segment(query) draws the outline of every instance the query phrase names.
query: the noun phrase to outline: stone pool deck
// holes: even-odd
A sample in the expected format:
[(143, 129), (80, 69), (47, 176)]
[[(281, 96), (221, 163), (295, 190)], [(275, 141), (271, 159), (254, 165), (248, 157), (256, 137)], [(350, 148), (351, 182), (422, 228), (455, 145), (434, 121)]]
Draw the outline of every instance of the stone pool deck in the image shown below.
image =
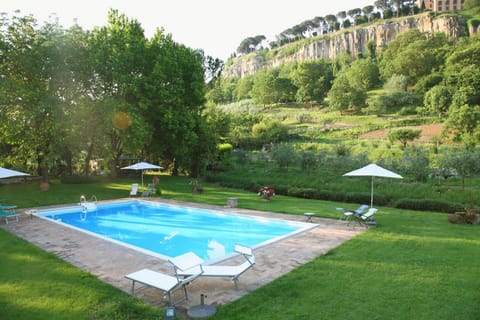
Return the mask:
[[(239, 278), (238, 290), (228, 278), (199, 278), (188, 286), (189, 300), (176, 305), (178, 316), (185, 319), (188, 308), (200, 304), (201, 293), (205, 295), (205, 303), (216, 306), (231, 302), (287, 273), (293, 269), (310, 261), (365, 230), (361, 227), (348, 226), (345, 221), (312, 217), (313, 228), (307, 231), (279, 241), (255, 249), (256, 265)], [(18, 210), (21, 214), (20, 221), (7, 224), (0, 224), (2, 228), (53, 254), (79, 268), (89, 272), (104, 281), (126, 292), (131, 293), (131, 281), (124, 278), (126, 274), (145, 268), (151, 269), (173, 275), (173, 269), (169, 263), (158, 258), (87, 234), (28, 214), (30, 210)], [(234, 208), (230, 208), (160, 199), (148, 198), (152, 201), (200, 207), (265, 217), (274, 217), (288, 220), (305, 221), (305, 216), (283, 214)], [(135, 293), (137, 297), (147, 303), (160, 308), (166, 307), (167, 303), (161, 291), (147, 287)], [(243, 257), (236, 256), (220, 263), (230, 265), (243, 262)], [(174, 293), (173, 299), (181, 297), (182, 291)]]

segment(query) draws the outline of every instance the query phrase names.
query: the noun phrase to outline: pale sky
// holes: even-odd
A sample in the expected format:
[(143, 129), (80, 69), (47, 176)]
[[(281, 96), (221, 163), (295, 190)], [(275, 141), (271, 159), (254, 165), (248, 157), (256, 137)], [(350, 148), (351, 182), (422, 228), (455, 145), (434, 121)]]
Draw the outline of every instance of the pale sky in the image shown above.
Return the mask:
[(294, 0), (290, 1), (256, 0), (172, 0), (168, 1), (156, 0), (82, 0), (78, 1), (60, 0), (1, 0), (0, 7), (0, 12), (7, 12), (11, 17), (18, 8), (21, 16), (32, 14), (42, 24), (53, 13), (58, 17), (61, 25), (65, 28), (69, 28), (75, 21), (85, 29), (90, 30), (96, 26), (103, 26), (107, 24), (107, 16), (109, 8), (118, 9), (119, 13), (124, 14), (130, 19), (136, 19), (142, 26), (145, 31), (145, 35), (150, 38), (158, 28), (164, 28), (166, 33), (171, 34), (175, 41), (194, 49), (203, 49), (207, 54), (225, 61), (237, 48), (244, 39), (258, 35), (264, 35), (269, 42), (275, 40), (275, 35), (306, 20), (310, 20), (317, 16), (323, 16), (362, 7), (373, 4), (375, 0)]

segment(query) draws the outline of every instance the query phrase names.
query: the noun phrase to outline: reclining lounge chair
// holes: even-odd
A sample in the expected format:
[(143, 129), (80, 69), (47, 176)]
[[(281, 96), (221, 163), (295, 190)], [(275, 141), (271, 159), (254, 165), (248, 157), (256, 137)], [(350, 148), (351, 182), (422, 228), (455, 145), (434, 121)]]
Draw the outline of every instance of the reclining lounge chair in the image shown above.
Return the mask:
[(362, 205), (354, 211), (342, 208), (337, 208), (337, 210), (339, 210), (343, 211), (343, 215), (340, 218), (340, 219), (351, 220), (352, 216), (355, 214), (361, 214), (366, 211), (369, 207), (370, 206), (363, 204), (365, 205)]
[(354, 214), (355, 220), (359, 224), (368, 228), (369, 226), (376, 225), (376, 222), (374, 218), (375, 213), (379, 210), (375, 208), (371, 208), (364, 214)]
[(138, 185), (139, 187), (138, 183), (133, 183), (135, 184), (132, 184), (131, 190), (129, 196), (137, 196), (138, 190)]
[[(201, 264), (202, 260), (197, 256), (191, 252), (179, 256), (171, 259), (168, 261), (173, 264), (176, 269), (182, 267), (182, 268), (194, 270), (188, 277), (181, 278), (177, 275), (173, 276), (168, 275), (148, 269), (143, 269), (127, 275), (124, 277), (132, 281), (132, 294), (135, 294), (135, 284), (136, 282), (159, 289), (164, 292), (164, 295), (168, 296), (168, 300), (170, 306), (188, 299), (188, 295), (186, 286), (203, 273)], [(172, 293), (178, 289), (183, 289), (184, 293), (184, 298), (177, 301), (172, 301)]]
[(143, 191), (142, 193), (142, 197), (149, 197), (155, 194), (155, 185), (153, 184), (148, 184), (148, 189)]
[[(202, 277), (226, 277), (231, 278), (231, 280), (235, 285), (236, 288), (238, 288), (238, 278), (247, 271), (255, 265), (255, 256), (252, 249), (249, 247), (237, 244), (235, 246), (235, 252), (239, 253), (247, 260), (239, 265), (234, 266), (214, 265), (202, 265), (203, 270)], [(195, 273), (195, 269), (177, 269), (177, 276), (187, 277)]]

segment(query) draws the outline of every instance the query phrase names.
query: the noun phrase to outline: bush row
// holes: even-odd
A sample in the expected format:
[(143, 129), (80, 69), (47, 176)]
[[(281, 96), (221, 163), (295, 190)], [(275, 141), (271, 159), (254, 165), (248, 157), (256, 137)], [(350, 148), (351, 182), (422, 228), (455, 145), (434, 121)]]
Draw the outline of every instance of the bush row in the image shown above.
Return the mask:
[[(288, 189), (287, 193), (285, 195), (302, 198), (309, 199), (323, 200), (339, 202), (354, 203), (363, 203), (367, 204), (371, 202), (371, 197), (370, 193), (362, 192), (348, 192), (338, 191), (322, 190), (318, 190), (314, 188), (303, 188), (293, 187)], [(383, 206), (388, 205), (389, 199), (379, 194), (375, 194), (375, 204)], [(279, 194), (285, 194), (280, 192), (279, 192)]]
[[(337, 202), (356, 203), (370, 203), (370, 193), (362, 192), (348, 192), (338, 191), (320, 190), (313, 188), (306, 188), (284, 185), (274, 185), (275, 194), (308, 199), (324, 200)], [(225, 181), (219, 179), (213, 175), (206, 175), (206, 181), (219, 184), (220, 186), (228, 188), (236, 188), (246, 190), (246, 191), (257, 192), (259, 188), (264, 186), (254, 181), (247, 181), (243, 178), (237, 178), (234, 180)], [(389, 204), (390, 200), (379, 194), (375, 194), (375, 204), (383, 206)]]
[(409, 199), (405, 198), (399, 200), (394, 203), (394, 207), (404, 209), (423, 211), (429, 211), (445, 213), (452, 213), (460, 211), (464, 211), (464, 205), (459, 203), (451, 202), (445, 200), (439, 199)]
[[(306, 188), (284, 185), (273, 185), (276, 194), (307, 199), (324, 200), (328, 201), (363, 204), (369, 204), (371, 200), (371, 194), (368, 192), (346, 192), (340, 191), (320, 190), (313, 188)], [(374, 204), (378, 206), (392, 206), (396, 208), (403, 209), (421, 211), (428, 211), (446, 213), (452, 213), (464, 210), (463, 204), (448, 201), (440, 199), (413, 199), (405, 198), (395, 201), (380, 194), (374, 194)], [(248, 181), (244, 178), (239, 178), (228, 181), (221, 181), (213, 175), (207, 175), (206, 180), (210, 182), (216, 182), (222, 187), (242, 189), (253, 192), (257, 192), (262, 185), (254, 181)]]
[(100, 182), (103, 178), (98, 176), (94, 176), (74, 175), (70, 175), (68, 176), (61, 176), (60, 180), (62, 184), (81, 184), (96, 183)]

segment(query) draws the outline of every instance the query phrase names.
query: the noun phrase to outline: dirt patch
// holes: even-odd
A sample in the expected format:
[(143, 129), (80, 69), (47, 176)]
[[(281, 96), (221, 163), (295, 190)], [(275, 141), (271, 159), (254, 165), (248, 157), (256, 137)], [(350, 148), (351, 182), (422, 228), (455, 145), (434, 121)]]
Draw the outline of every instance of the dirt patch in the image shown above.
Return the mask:
[[(422, 130), (420, 138), (415, 141), (425, 142), (429, 142), (433, 139), (431, 137), (440, 136), (441, 132), (442, 132), (443, 124), (429, 124), (425, 125), (415, 126), (404, 127), (402, 128), (420, 129)], [(388, 134), (391, 129), (382, 129), (363, 134), (359, 137), (362, 139), (386, 139)]]

